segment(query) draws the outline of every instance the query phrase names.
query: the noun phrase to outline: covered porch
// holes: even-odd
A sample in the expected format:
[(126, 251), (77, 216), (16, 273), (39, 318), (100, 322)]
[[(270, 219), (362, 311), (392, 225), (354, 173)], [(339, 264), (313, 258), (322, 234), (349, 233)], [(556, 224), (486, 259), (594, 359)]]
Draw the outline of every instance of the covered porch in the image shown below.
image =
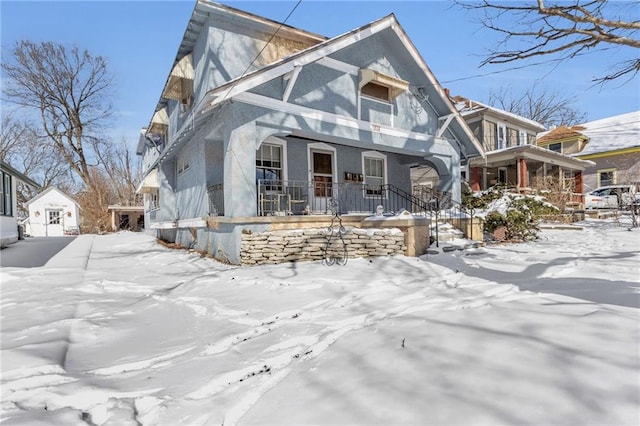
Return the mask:
[(468, 163), (469, 175), (469, 185), (472, 191), (482, 191), (496, 185), (503, 185), (517, 192), (529, 194), (536, 193), (543, 194), (552, 202), (562, 209), (568, 206), (576, 207), (583, 204), (583, 172), (592, 163), (532, 145), (522, 145), (501, 150), (486, 152), (486, 159), (478, 158), (471, 159)]

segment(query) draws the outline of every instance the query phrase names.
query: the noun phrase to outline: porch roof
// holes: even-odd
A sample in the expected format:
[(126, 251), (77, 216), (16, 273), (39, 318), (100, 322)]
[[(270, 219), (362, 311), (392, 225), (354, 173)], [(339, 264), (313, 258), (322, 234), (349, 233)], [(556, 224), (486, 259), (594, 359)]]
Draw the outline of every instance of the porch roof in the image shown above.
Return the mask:
[(496, 167), (506, 162), (513, 161), (520, 159), (530, 160), (548, 163), (569, 169), (582, 171), (595, 164), (591, 161), (576, 158), (533, 145), (519, 145), (521, 146), (510, 147), (505, 149), (486, 152), (486, 159), (478, 158), (474, 158), (469, 161), (469, 166), (474, 167), (480, 166), (489, 167)]

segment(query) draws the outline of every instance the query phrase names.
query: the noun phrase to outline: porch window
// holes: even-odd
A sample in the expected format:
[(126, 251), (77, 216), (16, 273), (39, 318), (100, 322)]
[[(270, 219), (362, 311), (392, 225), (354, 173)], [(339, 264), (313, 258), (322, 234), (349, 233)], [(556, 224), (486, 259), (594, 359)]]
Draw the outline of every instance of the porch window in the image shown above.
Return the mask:
[(382, 195), (382, 187), (385, 183), (386, 156), (376, 152), (370, 152), (366, 153), (363, 153), (363, 167), (364, 173), (365, 195)]
[(282, 180), (282, 163), (283, 165), (282, 146), (271, 144), (263, 143), (256, 153), (256, 177), (258, 180), (275, 183)]
[(564, 169), (562, 170), (563, 176), (563, 184), (562, 188), (565, 189), (570, 190), (574, 193), (575, 187), (575, 175), (573, 170)]
[(60, 211), (56, 210), (54, 211), (49, 211), (48, 214), (48, 224), (51, 225), (58, 225), (61, 223), (60, 220)]
[(157, 210), (159, 207), (159, 195), (158, 191), (154, 191), (145, 195), (148, 196), (148, 203), (149, 209), (147, 210)]
[(605, 170), (599, 170), (597, 175), (598, 179), (598, 187), (612, 185), (616, 183), (616, 169), (607, 169)]

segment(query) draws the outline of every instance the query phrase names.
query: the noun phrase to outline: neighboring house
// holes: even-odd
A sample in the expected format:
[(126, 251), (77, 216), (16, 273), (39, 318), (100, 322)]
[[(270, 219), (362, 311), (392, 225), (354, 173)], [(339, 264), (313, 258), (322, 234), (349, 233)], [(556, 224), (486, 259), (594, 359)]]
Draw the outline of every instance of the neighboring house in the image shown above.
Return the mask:
[(521, 192), (529, 192), (543, 187), (547, 188), (551, 186), (558, 190), (572, 193), (569, 201), (580, 201), (582, 190), (582, 172), (592, 164), (570, 156), (540, 148), (535, 145), (536, 134), (546, 129), (542, 124), (506, 111), (458, 96), (453, 98), (457, 108), (475, 135), (481, 142), (485, 151), (485, 158), (473, 158), (463, 164), (462, 171), (472, 190), (477, 191), (486, 189), (497, 184), (501, 184)]
[(603, 119), (568, 127), (564, 126), (539, 134), (537, 144), (542, 147), (577, 158), (594, 162), (584, 172), (584, 181), (585, 190), (589, 191), (599, 187), (608, 185), (640, 182), (640, 110)]
[(26, 203), (29, 213), (26, 232), (31, 236), (36, 237), (50, 237), (68, 235), (74, 235), (80, 233), (80, 208), (77, 202), (69, 196), (55, 187), (51, 186), (34, 197)]
[(158, 237), (202, 250), (237, 264), (242, 258), (244, 236), (262, 231), (326, 226), (333, 208), (343, 214), (370, 216), (380, 204), (386, 212), (412, 209), (411, 168), (428, 165), (438, 172), (437, 190), (448, 192), (454, 200), (460, 200), (460, 160), (483, 153), (481, 147), (393, 14), (334, 38), (329, 39), (232, 8), (203, 0), (197, 2), (149, 126), (143, 132), (137, 149), (148, 172), (138, 191), (145, 194), (145, 223)]
[(16, 187), (18, 181), (35, 188), (40, 189), (39, 185), (31, 179), (18, 171), (4, 161), (0, 161), (0, 247), (4, 247), (17, 241), (20, 237), (18, 227), (17, 206)]

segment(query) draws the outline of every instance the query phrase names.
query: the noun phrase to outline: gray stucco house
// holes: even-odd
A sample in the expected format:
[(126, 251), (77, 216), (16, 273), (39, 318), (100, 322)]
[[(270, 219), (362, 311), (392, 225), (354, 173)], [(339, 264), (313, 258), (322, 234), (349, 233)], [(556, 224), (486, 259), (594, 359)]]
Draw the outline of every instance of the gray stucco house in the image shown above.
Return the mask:
[(393, 14), (336, 37), (327, 38), (216, 3), (197, 0), (174, 63), (148, 126), (142, 130), (137, 154), (142, 155), (147, 175), (138, 190), (145, 194), (145, 227), (161, 238), (200, 250), (237, 264), (243, 257), (243, 236), (272, 230), (292, 230), (324, 226), (334, 210), (350, 218), (354, 227), (381, 205), (387, 213), (413, 209), (411, 167), (430, 166), (438, 171), (438, 190), (449, 193), (453, 200), (460, 199), (460, 160), (483, 154), (480, 145)]

